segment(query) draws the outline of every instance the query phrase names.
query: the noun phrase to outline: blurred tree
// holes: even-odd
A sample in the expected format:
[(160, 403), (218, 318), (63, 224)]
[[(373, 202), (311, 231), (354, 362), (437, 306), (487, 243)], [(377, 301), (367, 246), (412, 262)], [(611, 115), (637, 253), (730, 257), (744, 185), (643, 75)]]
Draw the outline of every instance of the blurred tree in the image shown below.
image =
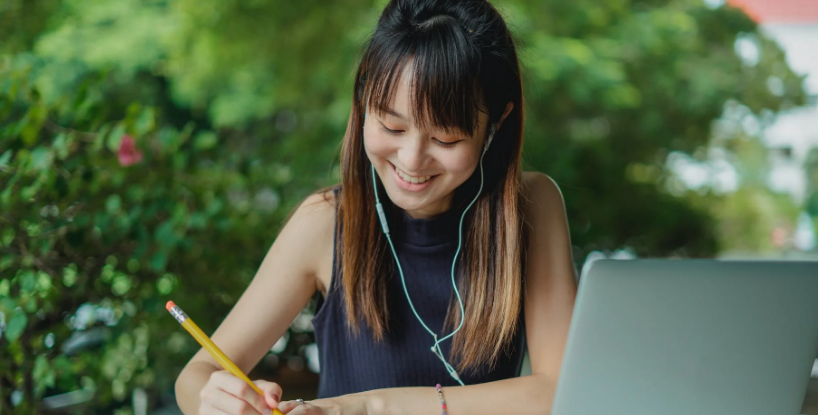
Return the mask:
[[(250, 280), (289, 209), (315, 188), (337, 181), (336, 153), (349, 113), (353, 72), (364, 40), (385, 1), (287, 2), (280, 0), (158, 0), (42, 1), (6, 0), (0, 4), (0, 265), (0, 412), (12, 406), (19, 412), (35, 411), (36, 401), (50, 391), (95, 390), (94, 408), (109, 412), (127, 405), (126, 392), (140, 385), (155, 395), (168, 389), (195, 346), (160, 306), (171, 296), (211, 332)], [(800, 79), (789, 70), (781, 53), (741, 11), (727, 7), (711, 9), (694, 0), (609, 1), (497, 0), (519, 39), (527, 98), (526, 167), (550, 173), (564, 189), (578, 261), (587, 250), (630, 247), (640, 255), (711, 256), (719, 249), (714, 214), (729, 216), (756, 202), (750, 194), (710, 208), (713, 197), (672, 190), (679, 183), (665, 163), (673, 150), (697, 157), (710, 145), (711, 127), (729, 101), (741, 102), (755, 117), (804, 102)], [(307, 314), (280, 353), (283, 359), (303, 358), (309, 339)], [(78, 337), (99, 328), (102, 335), (102, 351), (68, 352)], [(784, 92), (777, 96), (765, 87), (770, 76), (780, 78)], [(757, 48), (756, 57), (735, 54), (737, 43)], [(766, 213), (762, 210), (742, 213), (743, 225)]]
[[(275, 163), (238, 166), (214, 162), (217, 143), (215, 133), (188, 125), (180, 130), (163, 124), (154, 107), (129, 104), (120, 120), (106, 121), (108, 101), (98, 92), (99, 82), (92, 79), (57, 101), (68, 105), (49, 106), (28, 81), (37, 77), (36, 65), (15, 64), (0, 68), (0, 79), (14, 80), (0, 88), (1, 147), (0, 152), (0, 296), (0, 353), (0, 408), (12, 406), (11, 393), (16, 389), (24, 392), (16, 408), (23, 413), (37, 409), (37, 402), (47, 391), (94, 390), (99, 405), (125, 401), (131, 389), (138, 386), (168, 391), (180, 366), (196, 349), (195, 344), (162, 309), (170, 294), (207, 329), (212, 330), (249, 281), (283, 217), (277, 187), (288, 182), (292, 177), (284, 167)], [(99, 333), (105, 340), (103, 349), (78, 351), (76, 345), (92, 337)], [(184, 275), (185, 291), (175, 291)]]
[(698, 204), (719, 220), (716, 229), (723, 250), (742, 255), (755, 255), (766, 252), (780, 252), (783, 246), (777, 246), (772, 234), (778, 229), (786, 232), (784, 236), (791, 237), (795, 227), (795, 221), (800, 211), (799, 207), (788, 193), (777, 193), (769, 189), (767, 182), (770, 170), (767, 150), (761, 142), (753, 137), (739, 136), (731, 139), (724, 143), (732, 155), (732, 162), (744, 182), (735, 192), (724, 194), (707, 193)]
[(18, 53), (31, 50), (39, 36), (46, 31), (50, 16), (59, 8), (61, 0), (41, 0), (37, 1), (19, 0), (4, 0), (0, 5), (0, 50), (0, 54)]
[[(687, 255), (710, 256), (718, 251), (717, 227), (711, 215), (684, 196), (669, 197), (666, 192), (674, 175), (666, 166), (667, 157), (673, 150), (697, 156), (708, 145), (713, 121), (720, 117), (728, 100), (739, 101), (757, 115), (804, 102), (801, 80), (785, 64), (781, 50), (757, 31), (756, 25), (742, 11), (730, 7), (708, 8), (702, 1), (537, 1), (512, 2), (510, 7), (528, 66), (528, 105), (526, 153), (529, 168), (549, 172), (564, 189), (574, 243), (585, 251), (630, 246), (641, 256)], [(733, 50), (737, 42), (749, 42), (758, 52), (758, 61), (746, 61)], [(778, 76), (786, 87), (781, 97), (766, 89), (768, 77)]]
[(806, 210), (813, 218), (818, 218), (818, 148), (812, 148), (808, 154), (804, 164), (804, 167), (807, 178), (806, 206)]

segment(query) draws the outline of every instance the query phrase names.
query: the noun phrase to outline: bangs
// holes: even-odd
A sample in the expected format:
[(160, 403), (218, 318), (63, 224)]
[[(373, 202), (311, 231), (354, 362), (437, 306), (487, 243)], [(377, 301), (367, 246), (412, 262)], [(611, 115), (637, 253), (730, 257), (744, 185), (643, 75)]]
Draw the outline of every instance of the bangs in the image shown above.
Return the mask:
[(479, 55), (467, 38), (463, 28), (450, 16), (436, 16), (416, 25), (404, 36), (393, 37), (371, 44), (365, 60), (363, 80), (367, 109), (381, 116), (386, 114), (398, 84), (405, 70), (411, 74), (410, 87), (410, 96), (413, 120), (420, 128), (441, 130), (447, 133), (460, 133), (471, 136), (477, 127), (478, 112), (483, 107), (478, 75), (480, 70)]

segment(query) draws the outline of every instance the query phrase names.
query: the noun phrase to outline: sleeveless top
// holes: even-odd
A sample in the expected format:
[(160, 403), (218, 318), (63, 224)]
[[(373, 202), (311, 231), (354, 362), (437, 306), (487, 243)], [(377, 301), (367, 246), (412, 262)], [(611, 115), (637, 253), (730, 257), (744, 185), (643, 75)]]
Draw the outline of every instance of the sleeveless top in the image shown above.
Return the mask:
[[(417, 386), (457, 386), (456, 381), (450, 377), (442, 363), (430, 349), (435, 342), (414, 315), (406, 298), (399, 274), (388, 275), (389, 322), (382, 341), (376, 343), (365, 321), (361, 321), (359, 334), (355, 335), (347, 328), (340, 269), (333, 258), (333, 273), (326, 297), (319, 300), (317, 311), (312, 321), (319, 353), (320, 375), (318, 397), (323, 398), (383, 388)], [(444, 334), (443, 325), (452, 293), (451, 266), (457, 247), (460, 212), (452, 210), (430, 219), (414, 219), (400, 209), (390, 220), (391, 236), (404, 273), (408, 292), (420, 317), (441, 338), (450, 333), (451, 327)], [(506, 353), (500, 355), (493, 370), (486, 365), (458, 373), (465, 385), (482, 383), (519, 376), (526, 344), (523, 318), (519, 318), (517, 333)], [(443, 354), (451, 365), (456, 366), (450, 359), (451, 338), (441, 343)], [(333, 190), (337, 198), (340, 189), (337, 185)]]

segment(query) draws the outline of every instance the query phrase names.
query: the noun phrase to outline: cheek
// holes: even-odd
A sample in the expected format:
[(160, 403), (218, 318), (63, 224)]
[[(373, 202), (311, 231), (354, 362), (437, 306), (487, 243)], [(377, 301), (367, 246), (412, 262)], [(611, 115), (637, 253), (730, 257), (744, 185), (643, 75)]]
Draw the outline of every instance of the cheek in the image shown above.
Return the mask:
[(475, 169), (479, 161), (472, 153), (472, 149), (466, 149), (458, 154), (453, 153), (445, 157), (441, 157), (440, 160), (446, 171), (456, 176), (464, 176), (468, 177)]
[(394, 150), (391, 145), (389, 140), (376, 132), (370, 131), (372, 129), (366, 129), (364, 132), (364, 144), (367, 154), (371, 157), (382, 157), (382, 158), (390, 156)]

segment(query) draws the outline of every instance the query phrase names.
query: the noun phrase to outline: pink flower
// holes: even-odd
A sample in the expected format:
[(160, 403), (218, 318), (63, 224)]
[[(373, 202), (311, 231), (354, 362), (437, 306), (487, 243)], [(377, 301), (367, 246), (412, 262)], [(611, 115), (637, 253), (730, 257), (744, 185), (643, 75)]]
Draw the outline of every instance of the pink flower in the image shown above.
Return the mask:
[(134, 138), (129, 135), (124, 135), (121, 140), (117, 154), (120, 165), (126, 167), (141, 162), (143, 155), (136, 146)]

